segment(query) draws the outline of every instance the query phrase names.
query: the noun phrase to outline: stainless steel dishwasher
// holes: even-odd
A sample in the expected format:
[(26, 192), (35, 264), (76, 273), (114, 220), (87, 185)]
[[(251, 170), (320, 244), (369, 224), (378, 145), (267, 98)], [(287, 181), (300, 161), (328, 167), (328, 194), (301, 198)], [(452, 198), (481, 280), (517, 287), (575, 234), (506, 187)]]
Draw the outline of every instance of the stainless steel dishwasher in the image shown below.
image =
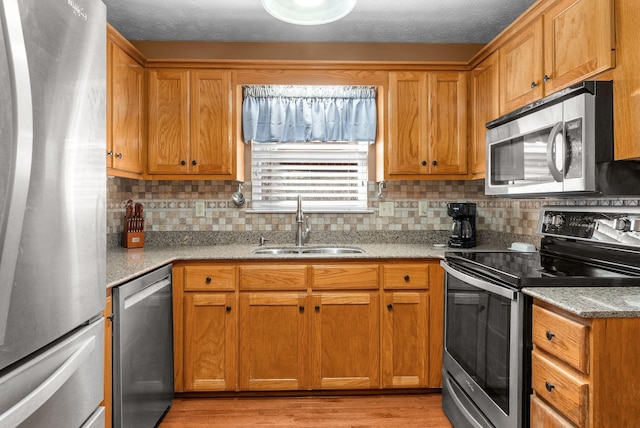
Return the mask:
[(166, 266), (113, 289), (113, 423), (116, 428), (143, 428), (156, 426), (170, 407), (174, 389), (173, 380), (172, 290), (171, 285), (171, 266)]

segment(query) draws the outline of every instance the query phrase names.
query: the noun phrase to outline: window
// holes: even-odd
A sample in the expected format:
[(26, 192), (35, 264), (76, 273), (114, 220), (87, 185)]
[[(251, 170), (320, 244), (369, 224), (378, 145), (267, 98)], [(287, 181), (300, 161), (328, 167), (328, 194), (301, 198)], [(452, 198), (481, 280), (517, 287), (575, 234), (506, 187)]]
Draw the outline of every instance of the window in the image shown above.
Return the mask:
[(376, 88), (367, 86), (275, 86), (244, 86), (243, 91), (243, 135), (245, 142), (251, 143), (252, 163), (252, 208), (257, 211), (288, 212), (296, 210), (297, 195), (302, 195), (304, 210), (316, 212), (361, 212), (367, 210), (368, 158), (369, 145), (375, 142), (377, 125), (376, 100)]
[(325, 142), (323, 143), (252, 143), (252, 209), (259, 211), (295, 211), (298, 194), (303, 197), (303, 209), (307, 212), (350, 212), (367, 210), (368, 142)]

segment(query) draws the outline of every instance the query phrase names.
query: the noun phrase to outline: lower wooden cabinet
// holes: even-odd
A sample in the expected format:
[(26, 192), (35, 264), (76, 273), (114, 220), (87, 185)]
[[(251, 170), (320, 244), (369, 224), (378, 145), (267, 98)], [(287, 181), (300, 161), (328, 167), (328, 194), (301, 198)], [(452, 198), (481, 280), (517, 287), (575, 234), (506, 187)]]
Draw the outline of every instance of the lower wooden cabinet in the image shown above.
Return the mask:
[(279, 292), (243, 292), (240, 296), (240, 356), (239, 360), (240, 390), (297, 390), (309, 388), (308, 375), (308, 299), (306, 292), (301, 293)]
[(379, 387), (379, 315), (378, 308), (379, 296), (377, 291), (365, 292), (344, 292), (336, 291), (319, 293), (312, 296), (311, 333), (311, 379), (313, 389), (367, 389)]
[[(440, 369), (443, 279), (437, 260), (385, 263), (368, 261), (315, 261), (310, 262), (240, 262), (234, 265), (226, 263), (184, 262), (174, 264), (174, 350), (176, 392), (321, 390), (325, 389), (440, 388)], [(347, 275), (344, 284), (338, 280), (340, 273)]]
[(424, 387), (428, 386), (428, 355), (429, 334), (428, 330), (429, 310), (429, 296), (426, 291), (404, 292), (384, 292), (382, 310), (382, 387), (387, 388), (395, 388)]
[(640, 318), (581, 318), (546, 303), (534, 300), (532, 330), (533, 349), (532, 356), (532, 388), (530, 422), (532, 428), (545, 427), (612, 427), (635, 426), (640, 419), (640, 395), (636, 382), (640, 375), (640, 366), (631, 364), (640, 352)]
[(231, 293), (185, 293), (183, 300), (184, 304), (184, 344), (183, 351), (184, 373), (183, 391), (223, 391), (236, 390), (236, 314), (235, 295)]

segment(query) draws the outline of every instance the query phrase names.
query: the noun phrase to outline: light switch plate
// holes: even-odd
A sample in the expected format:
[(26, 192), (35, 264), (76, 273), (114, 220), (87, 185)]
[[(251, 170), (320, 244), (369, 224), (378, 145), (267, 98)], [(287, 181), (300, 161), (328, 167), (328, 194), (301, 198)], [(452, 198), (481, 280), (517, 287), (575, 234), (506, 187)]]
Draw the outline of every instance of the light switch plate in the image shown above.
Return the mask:
[(379, 205), (379, 216), (394, 216), (394, 203), (392, 202), (380, 202)]
[(426, 200), (423, 200), (419, 201), (419, 216), (428, 216), (428, 201)]
[(197, 201), (195, 204), (195, 213), (196, 217), (204, 217), (205, 215), (204, 208), (205, 210), (205, 203), (201, 201)]

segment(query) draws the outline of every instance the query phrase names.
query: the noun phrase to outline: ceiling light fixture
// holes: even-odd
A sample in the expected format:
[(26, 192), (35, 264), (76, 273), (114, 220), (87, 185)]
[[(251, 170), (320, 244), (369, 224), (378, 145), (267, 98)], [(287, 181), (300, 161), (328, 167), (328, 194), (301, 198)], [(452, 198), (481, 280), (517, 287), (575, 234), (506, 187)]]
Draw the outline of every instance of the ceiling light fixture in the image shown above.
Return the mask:
[(330, 23), (338, 20), (342, 18), (352, 11), (356, 4), (357, 0), (261, 0), (265, 10), (274, 17), (285, 22), (298, 25), (318, 25)]

